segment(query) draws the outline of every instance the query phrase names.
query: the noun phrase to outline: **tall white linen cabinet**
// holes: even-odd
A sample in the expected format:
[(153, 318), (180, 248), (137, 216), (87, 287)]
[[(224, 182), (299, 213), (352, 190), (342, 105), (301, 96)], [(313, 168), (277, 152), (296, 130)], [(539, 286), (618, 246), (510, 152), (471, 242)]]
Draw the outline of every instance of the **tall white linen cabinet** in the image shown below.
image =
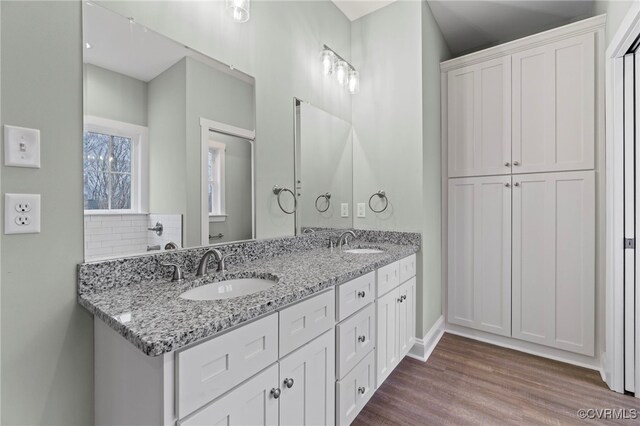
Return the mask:
[(596, 355), (596, 313), (601, 310), (596, 303), (600, 281), (598, 277), (604, 270), (604, 255), (596, 244), (604, 227), (603, 202), (604, 166), (603, 16), (599, 16), (441, 63), (443, 119), (443, 239), (446, 319), (449, 327), (464, 335), (491, 340), (538, 353), (567, 351), (587, 358)]

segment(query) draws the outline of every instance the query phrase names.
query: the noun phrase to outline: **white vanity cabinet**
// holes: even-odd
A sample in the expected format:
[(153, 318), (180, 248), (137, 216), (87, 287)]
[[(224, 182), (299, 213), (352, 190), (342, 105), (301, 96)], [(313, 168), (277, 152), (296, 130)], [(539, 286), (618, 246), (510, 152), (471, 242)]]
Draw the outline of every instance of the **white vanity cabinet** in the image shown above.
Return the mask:
[[(384, 268), (406, 272), (401, 276), (406, 280), (378, 298), (376, 302), (376, 340), (377, 344), (376, 357), (376, 388), (380, 386), (401, 360), (409, 351), (415, 342), (416, 289), (415, 268), (416, 256), (412, 255)], [(379, 272), (384, 269), (380, 268)], [(383, 291), (387, 290), (386, 286)]]
[[(236, 425), (349, 425), (377, 389), (376, 365), (379, 355), (376, 349), (376, 335), (380, 335), (380, 325), (391, 326), (393, 330), (383, 346), (391, 348), (393, 355), (385, 372), (385, 378), (406, 354), (415, 341), (415, 255), (406, 258), (298, 302), (208, 340), (155, 357), (146, 356), (103, 322), (95, 320), (95, 424), (168, 425), (193, 426), (217, 424)], [(385, 299), (392, 301), (392, 316), (381, 319), (376, 315)], [(385, 275), (381, 288), (388, 293), (376, 301), (377, 278)]]

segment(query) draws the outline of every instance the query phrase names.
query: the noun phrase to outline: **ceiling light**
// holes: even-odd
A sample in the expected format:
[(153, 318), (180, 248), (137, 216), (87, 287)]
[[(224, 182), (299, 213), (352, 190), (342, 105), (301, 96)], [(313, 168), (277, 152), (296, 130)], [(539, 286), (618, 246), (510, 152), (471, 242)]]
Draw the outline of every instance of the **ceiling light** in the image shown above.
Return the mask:
[(239, 23), (243, 23), (248, 21), (250, 17), (250, 0), (225, 0), (225, 4), (226, 10), (229, 15), (235, 21)]
[(332, 74), (334, 70), (334, 66), (335, 56), (333, 52), (329, 49), (325, 48), (322, 53), (322, 57), (323, 71), (324, 75), (328, 75)]
[(358, 93), (360, 88), (359, 73), (355, 68), (332, 49), (324, 44), (321, 56), (323, 71), (325, 75), (335, 74), (336, 79), (341, 86), (347, 86), (349, 93), (354, 94)]
[(348, 89), (350, 93), (351, 94), (355, 94), (359, 93), (360, 86), (359, 77), (359, 72), (354, 69), (353, 69), (349, 71), (348, 78)]
[(347, 75), (349, 68), (346, 61), (342, 60), (340, 60), (336, 63), (335, 70), (336, 78), (339, 84), (344, 86), (347, 82)]

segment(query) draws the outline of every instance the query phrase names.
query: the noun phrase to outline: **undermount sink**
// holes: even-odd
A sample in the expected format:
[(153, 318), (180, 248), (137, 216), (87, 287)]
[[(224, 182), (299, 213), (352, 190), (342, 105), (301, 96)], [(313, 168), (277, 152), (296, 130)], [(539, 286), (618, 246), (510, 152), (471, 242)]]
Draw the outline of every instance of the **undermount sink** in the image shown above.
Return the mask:
[(267, 289), (275, 285), (276, 281), (258, 278), (243, 278), (239, 279), (233, 279), (200, 286), (187, 291), (179, 296), (184, 299), (201, 301), (206, 300), (221, 300), (253, 294)]
[(358, 254), (374, 254), (383, 253), (383, 250), (376, 249), (372, 248), (353, 248), (355, 249), (350, 249), (344, 250), (345, 253)]

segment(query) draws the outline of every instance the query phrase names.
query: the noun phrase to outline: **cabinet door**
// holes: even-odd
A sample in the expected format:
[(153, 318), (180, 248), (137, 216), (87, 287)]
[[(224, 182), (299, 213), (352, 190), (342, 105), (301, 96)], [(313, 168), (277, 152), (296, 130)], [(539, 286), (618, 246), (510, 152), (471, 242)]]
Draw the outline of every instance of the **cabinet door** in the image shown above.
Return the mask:
[(398, 363), (397, 336), (397, 299), (400, 291), (396, 288), (377, 300), (376, 305), (376, 320), (377, 324), (376, 351), (376, 386), (379, 387)]
[(194, 414), (178, 422), (179, 426), (222, 425), (278, 425), (278, 400), (271, 394), (271, 390), (278, 387), (278, 365), (274, 364), (270, 367)]
[(594, 32), (514, 54), (513, 61), (513, 173), (565, 171), (594, 168), (595, 132), (595, 83)]
[(409, 351), (415, 342), (415, 323), (416, 319), (415, 312), (415, 303), (416, 281), (415, 277), (409, 280), (399, 287), (398, 303), (398, 360), (401, 360)]
[(448, 72), (448, 172), (450, 177), (475, 176), (509, 174), (511, 158), (511, 57), (508, 56)]
[(335, 335), (333, 329), (292, 353), (280, 361), (280, 387), (282, 391), (280, 398), (280, 425), (292, 425), (296, 426), (311, 425), (328, 425), (334, 423), (335, 391)]
[(513, 337), (532, 342), (592, 356), (594, 352), (595, 212), (595, 196), (594, 171), (514, 176), (513, 201)]
[(351, 424), (358, 414), (370, 399), (374, 391), (374, 351), (372, 351), (360, 361), (356, 367), (352, 370), (342, 379), (336, 382), (336, 387), (337, 391), (336, 424), (342, 426)]
[(503, 176), (493, 177), (449, 179), (448, 201), (448, 322), (506, 336), (511, 335), (511, 176)]

